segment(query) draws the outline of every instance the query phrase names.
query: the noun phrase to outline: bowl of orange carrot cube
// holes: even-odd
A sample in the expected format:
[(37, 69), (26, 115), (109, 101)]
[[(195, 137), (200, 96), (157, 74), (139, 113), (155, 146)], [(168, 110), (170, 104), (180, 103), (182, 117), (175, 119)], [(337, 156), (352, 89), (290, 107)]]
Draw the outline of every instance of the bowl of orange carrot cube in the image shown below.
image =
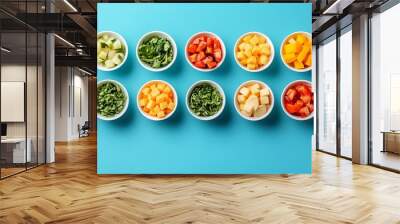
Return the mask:
[(234, 56), (237, 63), (240, 67), (247, 71), (252, 72), (259, 72), (264, 70), (268, 68), (271, 64), (273, 60), (274, 56), (274, 47), (271, 40), (266, 35), (259, 32), (249, 32), (244, 34), (237, 40), (235, 45)]
[(172, 85), (165, 81), (159, 80), (153, 80), (144, 84), (140, 89), (137, 96), (137, 105), (139, 109), (143, 116), (151, 120), (155, 121), (159, 121), (164, 120), (170, 117), (175, 111), (177, 107), (178, 99), (177, 94), (175, 90)]
[(312, 70), (312, 41), (310, 33), (299, 31), (301, 32), (295, 32), (287, 36), (282, 43), (281, 48), (281, 57), (284, 64), (290, 69), (297, 72), (306, 72)]

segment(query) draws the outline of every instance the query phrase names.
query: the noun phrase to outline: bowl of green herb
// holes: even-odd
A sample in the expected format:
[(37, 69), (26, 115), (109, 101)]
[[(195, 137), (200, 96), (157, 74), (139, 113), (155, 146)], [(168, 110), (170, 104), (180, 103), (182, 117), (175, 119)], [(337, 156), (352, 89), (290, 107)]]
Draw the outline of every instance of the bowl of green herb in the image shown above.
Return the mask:
[(222, 87), (215, 82), (210, 80), (202, 80), (193, 84), (189, 89), (186, 95), (186, 105), (188, 110), (192, 116), (200, 120), (212, 120), (216, 118), (223, 112), (226, 102), (226, 98)]
[(125, 87), (120, 83), (114, 80), (103, 80), (97, 83), (97, 117), (102, 120), (113, 120), (117, 119), (123, 115), (126, 111), (128, 107), (129, 103), (129, 96), (127, 91)]
[(177, 47), (175, 42), (170, 35), (164, 32), (158, 31), (153, 31), (143, 35), (140, 39), (138, 43), (136, 48), (137, 56), (139, 63), (146, 69), (156, 72), (164, 71), (165, 70), (172, 66), (177, 56)]

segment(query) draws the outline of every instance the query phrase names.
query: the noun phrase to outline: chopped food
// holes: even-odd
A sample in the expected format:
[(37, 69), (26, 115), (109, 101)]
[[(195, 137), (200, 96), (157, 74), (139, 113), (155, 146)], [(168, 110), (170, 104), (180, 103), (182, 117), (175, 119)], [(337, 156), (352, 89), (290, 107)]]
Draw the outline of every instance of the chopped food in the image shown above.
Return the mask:
[(241, 114), (247, 117), (253, 117), (258, 118), (264, 116), (269, 110), (271, 106), (272, 101), (271, 97), (271, 93), (267, 87), (260, 83), (250, 83), (245, 85), (240, 88), (238, 93), (236, 97), (236, 101)]
[(285, 42), (282, 50), (283, 58), (286, 64), (293, 68), (301, 70), (306, 69), (312, 66), (312, 43), (310, 38), (306, 35), (302, 33), (297, 33), (299, 34), (294, 34), (289, 37)]
[(126, 56), (126, 50), (121, 40), (114, 36), (110, 34), (102, 34), (97, 37), (97, 65), (109, 69), (113, 68), (121, 64), (124, 60)]
[(138, 50), (138, 55), (141, 61), (151, 67), (156, 69), (164, 67), (170, 64), (173, 60), (174, 55), (174, 51), (173, 47), (171, 43), (167, 38), (155, 35), (145, 40), (139, 45)]
[(223, 53), (220, 41), (216, 37), (209, 34), (202, 34), (193, 39), (188, 45), (187, 49), (186, 49), (189, 61), (196, 67), (200, 69), (214, 69), (222, 61), (224, 52)]
[(189, 107), (194, 114), (201, 117), (207, 117), (212, 116), (219, 112), (222, 108), (223, 98), (221, 94), (216, 87), (208, 83), (202, 83), (193, 88), (188, 100)]
[(309, 116), (314, 110), (314, 103), (313, 94), (311, 90), (311, 86), (309, 84), (301, 83), (299, 83), (301, 82), (293, 84), (290, 88), (288, 88), (284, 96), (284, 104), (286, 111), (290, 114), (301, 118), (305, 118)]
[(158, 81), (153, 81), (144, 86), (140, 91), (138, 102), (142, 111), (147, 114), (153, 117), (161, 119), (168, 115), (174, 110), (176, 106), (176, 102), (172, 88), (166, 83)]
[(122, 89), (119, 85), (112, 82), (105, 82), (105, 83), (97, 87), (97, 114), (100, 114), (101, 116), (108, 117), (113, 117), (118, 114), (122, 112), (125, 106), (127, 97)]
[(241, 38), (238, 43), (235, 50), (236, 54), (236, 58), (239, 63), (244, 67), (250, 70), (257, 70), (265, 66), (270, 62), (271, 58), (271, 47), (266, 38), (260, 34), (254, 33), (250, 33)]

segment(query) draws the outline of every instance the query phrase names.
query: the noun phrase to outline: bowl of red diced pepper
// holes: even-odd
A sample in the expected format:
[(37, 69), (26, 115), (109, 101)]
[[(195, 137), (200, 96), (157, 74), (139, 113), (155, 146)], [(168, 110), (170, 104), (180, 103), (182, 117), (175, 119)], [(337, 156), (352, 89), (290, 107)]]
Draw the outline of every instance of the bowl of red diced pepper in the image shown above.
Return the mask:
[(186, 58), (188, 62), (194, 69), (205, 72), (212, 71), (218, 68), (223, 62), (225, 58), (226, 53), (225, 46), (221, 38), (215, 34), (210, 32), (199, 32), (190, 37), (186, 44), (185, 51)]
[(284, 111), (290, 118), (301, 121), (311, 119), (314, 115), (314, 99), (311, 82), (304, 80), (297, 80), (288, 84), (283, 91), (281, 97), (282, 107)]

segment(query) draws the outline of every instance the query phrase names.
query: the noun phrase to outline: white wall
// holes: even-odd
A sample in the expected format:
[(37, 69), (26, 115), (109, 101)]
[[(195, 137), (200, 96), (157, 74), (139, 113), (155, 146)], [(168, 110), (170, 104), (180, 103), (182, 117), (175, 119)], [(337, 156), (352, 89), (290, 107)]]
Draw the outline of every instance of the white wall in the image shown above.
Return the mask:
[[(55, 141), (68, 141), (79, 138), (78, 125), (83, 125), (85, 121), (88, 121), (88, 78), (81, 72), (75, 68), (67, 67), (56, 67), (56, 76), (55, 107)], [(78, 105), (81, 105), (81, 114)], [(79, 96), (80, 91), (80, 98)]]

